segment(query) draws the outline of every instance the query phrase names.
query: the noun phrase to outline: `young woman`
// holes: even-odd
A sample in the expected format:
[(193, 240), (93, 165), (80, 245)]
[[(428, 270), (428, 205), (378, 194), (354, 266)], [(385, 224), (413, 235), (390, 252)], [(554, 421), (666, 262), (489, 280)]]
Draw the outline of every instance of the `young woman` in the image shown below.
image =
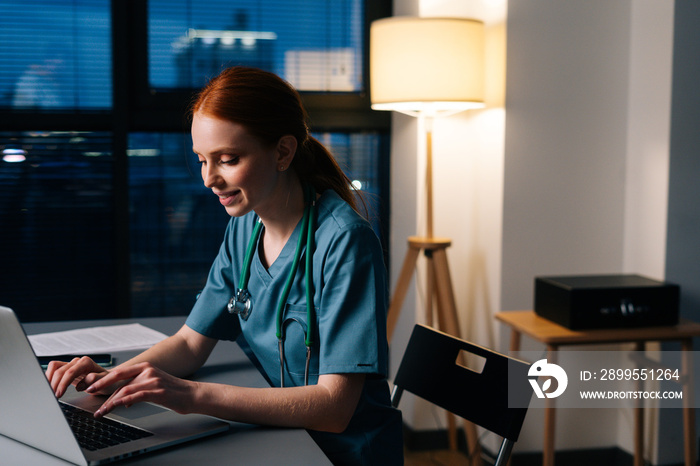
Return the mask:
[[(57, 396), (62, 396), (69, 383), (90, 393), (112, 394), (96, 415), (104, 415), (116, 407), (149, 400), (182, 413), (195, 412), (248, 423), (306, 428), (334, 464), (402, 464), (401, 415), (390, 406), (387, 376), (388, 351), (386, 337), (387, 283), (380, 244), (369, 224), (358, 214), (349, 181), (326, 148), (309, 134), (301, 98), (291, 86), (274, 74), (252, 68), (235, 67), (224, 70), (201, 91), (192, 107), (192, 147), (200, 162), (203, 180), (231, 216), (220, 251), (213, 264), (206, 285), (181, 331), (109, 372), (87, 358), (50, 365), (46, 373)], [(199, 369), (220, 339), (240, 341), (272, 386), (260, 389), (190, 381), (182, 378)]]

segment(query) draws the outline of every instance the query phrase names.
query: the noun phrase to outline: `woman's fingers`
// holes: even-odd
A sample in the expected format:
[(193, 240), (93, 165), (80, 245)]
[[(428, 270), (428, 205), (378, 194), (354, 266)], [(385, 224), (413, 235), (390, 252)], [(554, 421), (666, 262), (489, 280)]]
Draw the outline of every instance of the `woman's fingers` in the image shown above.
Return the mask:
[(151, 392), (146, 389), (139, 388), (131, 384), (128, 384), (121, 387), (111, 396), (102, 405), (95, 413), (95, 417), (102, 417), (109, 413), (119, 406), (124, 406), (128, 407), (140, 402), (151, 401), (155, 401), (155, 398)]
[(112, 371), (106, 376), (87, 389), (88, 392), (95, 392), (102, 384), (123, 381), (128, 381), (110, 396), (95, 414), (96, 417), (104, 416), (118, 406), (127, 406), (146, 401), (153, 402), (179, 412), (184, 412), (191, 404), (190, 399), (196, 384), (174, 377), (147, 363), (142, 363)]
[(85, 391), (91, 394), (98, 393), (107, 387), (115, 383), (135, 378), (137, 376), (143, 371), (145, 367), (153, 367), (146, 363), (141, 363), (123, 367), (119, 367), (112, 370), (104, 376), (95, 381), (87, 387)]
[[(90, 373), (86, 375), (81, 380), (74, 384), (77, 391), (84, 391), (88, 387), (101, 378), (102, 378), (109, 372), (101, 372), (99, 373)], [(106, 392), (100, 392), (100, 394), (109, 394)]]
[(90, 374), (97, 373), (97, 374), (106, 372), (106, 370), (92, 361), (89, 357), (84, 357), (80, 358), (75, 358), (71, 361), (67, 363), (55, 361), (50, 362), (47, 370), (46, 375), (55, 394), (59, 398), (64, 395), (67, 388), (70, 384), (79, 385), (84, 378)]

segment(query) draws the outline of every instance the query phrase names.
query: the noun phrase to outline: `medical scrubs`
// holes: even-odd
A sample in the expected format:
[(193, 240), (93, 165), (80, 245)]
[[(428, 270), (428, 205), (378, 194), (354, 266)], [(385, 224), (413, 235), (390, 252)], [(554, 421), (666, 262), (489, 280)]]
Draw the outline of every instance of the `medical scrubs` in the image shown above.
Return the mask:
[[(332, 190), (326, 190), (318, 200), (311, 284), (315, 313), (309, 384), (316, 384), (320, 374), (364, 373), (367, 377), (356, 411), (347, 429), (342, 434), (308, 431), (334, 464), (402, 464), (401, 415), (390, 404), (387, 376), (388, 348), (386, 337), (387, 288), (385, 268), (380, 244), (370, 225)], [(237, 287), (248, 243), (258, 217), (252, 212), (229, 222), (221, 248), (212, 266), (207, 282), (186, 323), (193, 330), (216, 339), (235, 340), (242, 336), (248, 349), (272, 386), (280, 386), (280, 365), (276, 327), (277, 306), (291, 268), (301, 228), (300, 222), (273, 264), (265, 269), (259, 257), (260, 244), (256, 245), (247, 288), (252, 296), (251, 312), (247, 320), (228, 312), (227, 305)], [(305, 271), (304, 251), (285, 306), (284, 317), (285, 349), (284, 386), (304, 386), (306, 350), (304, 332), (307, 326)]]

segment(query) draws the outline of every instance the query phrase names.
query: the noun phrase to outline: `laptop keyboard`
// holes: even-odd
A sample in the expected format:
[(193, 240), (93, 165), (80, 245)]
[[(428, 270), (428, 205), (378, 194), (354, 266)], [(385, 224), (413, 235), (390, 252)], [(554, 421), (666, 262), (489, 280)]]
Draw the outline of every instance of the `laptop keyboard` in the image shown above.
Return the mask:
[(77, 439), (80, 446), (88, 450), (93, 451), (108, 447), (151, 436), (153, 433), (111, 419), (105, 418), (95, 419), (92, 414), (87, 411), (74, 407), (63, 402), (59, 402), (66, 418)]

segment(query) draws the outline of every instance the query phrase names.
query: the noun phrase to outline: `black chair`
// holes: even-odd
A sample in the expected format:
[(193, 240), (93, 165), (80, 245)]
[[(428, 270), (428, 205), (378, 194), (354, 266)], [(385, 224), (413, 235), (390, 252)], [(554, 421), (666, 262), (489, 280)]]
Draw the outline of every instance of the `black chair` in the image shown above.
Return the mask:
[[(404, 389), (428, 401), (503, 437), (494, 466), (501, 466), (507, 463), (513, 446), (519, 435), (533, 391), (527, 379), (529, 364), (472, 344), (417, 323), (414, 328), (394, 382), (395, 386), (392, 395), (392, 406), (397, 407)], [(484, 359), (483, 369), (479, 372), (465, 367), (459, 363), (462, 351), (476, 355)]]

